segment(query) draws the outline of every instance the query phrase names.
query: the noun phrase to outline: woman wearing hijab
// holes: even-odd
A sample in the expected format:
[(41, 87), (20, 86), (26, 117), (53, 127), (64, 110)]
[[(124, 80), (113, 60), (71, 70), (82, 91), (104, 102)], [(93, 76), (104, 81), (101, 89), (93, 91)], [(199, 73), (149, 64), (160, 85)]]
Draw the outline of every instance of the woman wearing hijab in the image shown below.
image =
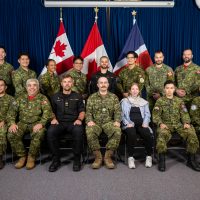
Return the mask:
[(144, 143), (146, 152), (146, 156), (145, 167), (149, 168), (152, 167), (152, 152), (153, 142), (152, 131), (149, 125), (151, 115), (149, 110), (149, 106), (148, 102), (139, 96), (140, 92), (139, 85), (136, 83), (132, 84), (132, 85), (127, 98), (122, 99), (121, 103), (122, 111), (122, 128), (126, 134), (127, 140), (128, 162), (128, 166), (131, 170), (136, 168), (135, 164), (135, 160), (133, 156), (134, 152), (134, 147), (137, 141), (137, 133), (144, 141)]

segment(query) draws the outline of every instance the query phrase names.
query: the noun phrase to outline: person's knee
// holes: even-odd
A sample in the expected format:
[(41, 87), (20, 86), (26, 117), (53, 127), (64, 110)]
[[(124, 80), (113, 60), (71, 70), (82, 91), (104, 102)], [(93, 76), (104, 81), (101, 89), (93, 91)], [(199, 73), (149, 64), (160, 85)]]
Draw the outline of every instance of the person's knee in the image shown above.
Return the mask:
[(47, 133), (47, 140), (53, 140), (57, 138), (57, 131), (58, 131), (56, 127), (57, 126), (52, 125), (48, 128)]

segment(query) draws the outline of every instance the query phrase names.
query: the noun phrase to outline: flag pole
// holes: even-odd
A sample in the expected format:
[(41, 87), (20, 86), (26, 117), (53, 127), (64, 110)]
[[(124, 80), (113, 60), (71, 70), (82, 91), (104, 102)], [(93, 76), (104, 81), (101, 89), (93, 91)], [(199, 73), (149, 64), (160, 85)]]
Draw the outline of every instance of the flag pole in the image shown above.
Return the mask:
[(133, 19), (133, 25), (134, 25), (136, 21), (136, 17), (137, 13), (134, 9), (131, 13), (132, 13)]
[(62, 7), (60, 7), (60, 20), (62, 23), (63, 19)]
[(96, 7), (94, 8), (95, 14), (95, 23), (97, 23), (98, 18), (98, 14), (99, 10), (98, 7)]

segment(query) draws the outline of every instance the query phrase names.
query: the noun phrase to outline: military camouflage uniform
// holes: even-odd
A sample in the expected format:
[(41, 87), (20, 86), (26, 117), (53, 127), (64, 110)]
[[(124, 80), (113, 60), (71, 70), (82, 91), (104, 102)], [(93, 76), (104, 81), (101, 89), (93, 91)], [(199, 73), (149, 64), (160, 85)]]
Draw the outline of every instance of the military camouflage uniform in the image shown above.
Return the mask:
[(1, 129), (0, 127), (0, 155), (4, 155), (2, 154), (5, 153), (7, 144), (6, 137), (8, 127), (7, 124), (7, 113), (9, 109), (10, 106), (12, 106), (12, 103), (15, 101), (13, 97), (7, 94), (3, 95), (5, 96), (0, 97), (0, 122), (3, 122), (3, 120), (5, 124), (4, 125)]
[(151, 66), (146, 69), (146, 78), (145, 85), (147, 93), (147, 99), (149, 103), (150, 110), (152, 111), (156, 101), (153, 97), (153, 93), (158, 93), (162, 96), (163, 95), (164, 83), (168, 80), (174, 80), (174, 74), (172, 68), (164, 64), (163, 64), (161, 68), (159, 68), (154, 65)]
[(86, 132), (88, 144), (92, 151), (95, 151), (100, 149), (98, 138), (103, 130), (104, 132), (108, 137), (108, 142), (106, 146), (107, 149), (112, 150), (116, 150), (119, 144), (121, 136), (121, 129), (118, 127), (114, 127), (113, 123), (116, 122), (120, 122), (121, 120), (121, 110), (119, 102), (117, 96), (109, 92), (108, 92), (106, 96), (101, 96), (99, 92), (92, 94), (88, 99), (86, 109), (86, 124), (91, 121), (92, 121), (97, 125), (91, 126), (93, 127), (86, 126)]
[[(168, 98), (164, 96), (160, 98), (157, 101), (153, 110), (153, 122), (158, 126), (157, 131), (157, 146), (156, 146), (158, 153), (165, 153), (167, 150), (167, 144), (170, 139), (173, 132), (176, 132), (186, 141), (187, 145), (187, 152), (191, 153), (192, 154), (196, 153), (197, 149), (199, 148), (199, 144), (198, 139), (193, 126), (191, 124), (191, 127), (187, 129), (184, 129), (183, 124), (188, 123), (186, 124), (190, 124), (190, 118), (186, 107), (183, 101), (179, 98), (174, 96), (173, 99), (168, 99)], [(161, 129), (160, 126), (162, 123), (166, 125), (170, 129)]]
[(72, 76), (74, 80), (74, 86), (72, 87), (72, 91), (76, 92), (82, 95), (85, 94), (86, 94), (87, 84), (87, 80), (86, 75), (81, 72), (76, 71), (73, 67), (72, 69), (68, 70), (66, 73)]
[[(31, 100), (28, 99), (28, 95), (26, 94), (25, 94), (20, 97), (14, 102), (11, 110), (9, 110), (8, 119), (9, 125), (15, 124), (15, 120), (18, 113), (19, 115), (19, 122), (17, 123), (18, 127), (17, 133), (12, 133), (8, 132), (8, 139), (14, 152), (18, 155), (16, 156), (22, 157), (26, 155), (26, 152), (23, 144), (22, 139), (25, 133), (30, 132), (31, 138), (31, 142), (29, 150), (29, 155), (30, 155), (34, 158), (36, 157), (39, 151), (40, 145), (45, 133), (45, 126), (50, 119), (52, 119), (52, 112), (50, 104), (47, 98), (43, 95), (39, 93)], [(38, 131), (39, 132), (34, 133), (33, 130), (34, 125), (39, 124), (39, 123), (43, 125), (43, 128)]]
[(191, 121), (195, 128), (197, 134), (200, 136), (200, 96), (195, 98), (194, 98), (191, 105), (190, 111)]
[(41, 76), (39, 80), (42, 93), (48, 97), (49, 99), (52, 96), (56, 93), (60, 91), (60, 82), (58, 76), (56, 74), (52, 74), (52, 75), (47, 71), (45, 74), (41, 75)]
[(183, 65), (182, 65), (176, 68), (175, 73), (175, 77), (176, 85), (178, 89), (184, 89), (186, 92), (186, 96), (182, 98), (188, 108), (190, 107), (190, 104), (193, 98), (198, 95), (198, 87), (197, 82), (200, 78), (200, 67), (193, 63), (191, 63), (185, 70)]
[(13, 84), (15, 88), (15, 96), (16, 98), (22, 95), (27, 93), (26, 88), (26, 82), (27, 80), (32, 78), (36, 78), (37, 76), (35, 72), (29, 69), (27, 70), (29, 71), (27, 71), (20, 66), (18, 69), (13, 72), (12, 76)]
[(7, 89), (7, 93), (12, 94), (14, 89), (12, 83), (12, 78), (11, 76), (14, 69), (12, 65), (6, 62), (5, 62), (1, 65), (0, 66), (0, 78), (4, 80), (6, 83), (8, 88)]
[(134, 83), (138, 83), (139, 85), (140, 90), (142, 90), (144, 86), (145, 82), (145, 73), (143, 69), (139, 66), (136, 66), (132, 69), (127, 68), (129, 67), (124, 68), (119, 74), (118, 87), (120, 92), (123, 93), (127, 93), (130, 89), (131, 85)]

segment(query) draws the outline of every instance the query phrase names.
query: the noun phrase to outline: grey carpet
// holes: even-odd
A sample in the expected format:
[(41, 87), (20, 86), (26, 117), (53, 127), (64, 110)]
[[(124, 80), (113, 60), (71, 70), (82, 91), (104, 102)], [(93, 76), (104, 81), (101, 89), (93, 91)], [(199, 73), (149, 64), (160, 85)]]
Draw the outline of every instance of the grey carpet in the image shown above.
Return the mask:
[(64, 164), (56, 173), (49, 173), (48, 170), (49, 162), (37, 166), (34, 170), (28, 171), (24, 168), (17, 171), (12, 164), (7, 164), (5, 168), (0, 171), (0, 200), (80, 200), (200, 200), (200, 173), (190, 169), (185, 165), (183, 157), (172, 156), (170, 155), (167, 159), (167, 171), (163, 173), (159, 172), (156, 165), (149, 169), (144, 168), (144, 162), (138, 161), (136, 162), (137, 168), (133, 170), (128, 169), (126, 165), (118, 162), (116, 170), (109, 170), (104, 167), (98, 170), (92, 170), (88, 164), (84, 165), (83, 170), (79, 172), (72, 172), (72, 163)]

